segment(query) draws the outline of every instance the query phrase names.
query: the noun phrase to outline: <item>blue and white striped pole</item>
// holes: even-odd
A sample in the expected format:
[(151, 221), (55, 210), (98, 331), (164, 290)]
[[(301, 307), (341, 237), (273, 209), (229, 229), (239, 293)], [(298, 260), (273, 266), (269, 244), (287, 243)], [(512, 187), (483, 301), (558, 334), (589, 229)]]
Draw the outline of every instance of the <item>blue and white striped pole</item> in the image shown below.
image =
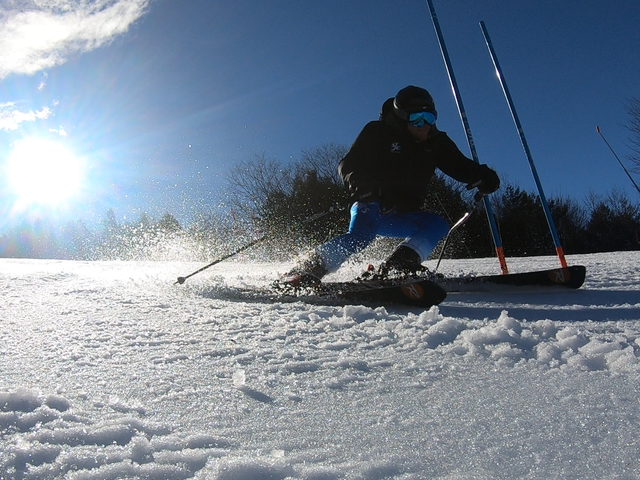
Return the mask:
[[(462, 101), (457, 83), (439, 24), (432, 0), (427, 1), (445, 65), (461, 119), (473, 160), (480, 164), (465, 110)], [(500, 236), (491, 204), (486, 195), (483, 200), (488, 219), (491, 229), (492, 236), (502, 273), (507, 274), (508, 270)]]
[(542, 204), (560, 262), (563, 268), (567, 268), (567, 264), (557, 231), (553, 221), (551, 213), (527, 142), (511, 96), (509, 91), (500, 66), (484, 22), (480, 21), (480, 25), (491, 57), (495, 67), (497, 76), (500, 82), (522, 144), (527, 159), (537, 187)]

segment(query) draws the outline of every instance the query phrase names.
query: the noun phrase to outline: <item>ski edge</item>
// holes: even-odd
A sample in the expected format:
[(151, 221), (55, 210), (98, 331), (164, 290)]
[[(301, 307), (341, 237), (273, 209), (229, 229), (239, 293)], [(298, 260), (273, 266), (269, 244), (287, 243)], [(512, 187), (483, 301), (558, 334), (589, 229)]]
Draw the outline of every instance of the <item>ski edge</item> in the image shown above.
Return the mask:
[(524, 287), (562, 287), (572, 289), (579, 289), (583, 284), (586, 278), (586, 267), (582, 266), (571, 266), (537, 271), (498, 275), (484, 275), (472, 277), (464, 277), (459, 279), (447, 278), (437, 282), (448, 292), (461, 291), (473, 291), (474, 287), (480, 287), (490, 285), (499, 285), (503, 287), (511, 287), (515, 288)]
[(290, 301), (295, 300), (312, 303), (359, 304), (367, 304), (379, 306), (397, 305), (427, 308), (440, 304), (446, 298), (447, 292), (439, 285), (427, 278), (411, 278), (398, 281), (365, 281), (329, 282), (322, 282), (315, 292), (313, 286), (308, 293), (303, 291), (282, 294), (280, 298), (286, 298)]
[[(447, 295), (446, 290), (440, 285), (428, 279), (418, 278), (396, 283), (374, 285), (370, 287), (365, 286), (367, 282), (348, 282), (349, 285), (355, 285), (356, 289), (352, 291), (341, 292), (337, 295), (345, 300), (364, 301), (384, 305), (389, 304), (422, 307), (423, 308), (429, 308), (444, 301)], [(324, 285), (335, 286), (339, 286), (341, 283), (328, 283)], [(360, 289), (356, 286), (363, 286)]]

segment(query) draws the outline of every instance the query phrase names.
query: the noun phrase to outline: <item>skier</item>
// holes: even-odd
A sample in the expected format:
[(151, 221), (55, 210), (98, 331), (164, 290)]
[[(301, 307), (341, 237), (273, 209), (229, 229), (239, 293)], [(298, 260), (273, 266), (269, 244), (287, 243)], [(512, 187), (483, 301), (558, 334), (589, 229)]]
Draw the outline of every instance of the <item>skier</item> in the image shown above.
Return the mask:
[(466, 157), (446, 134), (436, 128), (437, 111), (432, 97), (426, 89), (409, 85), (383, 103), (379, 120), (369, 122), (363, 129), (337, 168), (350, 197), (350, 221), (348, 232), (320, 245), (307, 257), (295, 265), (284, 277), (284, 282), (295, 287), (312, 286), (319, 283), (326, 274), (335, 271), (352, 255), (364, 249), (378, 235), (389, 237), (406, 237), (382, 265), (381, 270), (385, 274), (395, 271), (401, 274), (415, 273), (424, 269), (421, 264), (449, 230), (447, 222), (438, 215), (422, 210), (430, 180), (437, 169), (456, 180), (467, 184), (468, 189), (477, 188), (480, 194), (489, 194), (499, 189), (500, 181), (495, 171)]

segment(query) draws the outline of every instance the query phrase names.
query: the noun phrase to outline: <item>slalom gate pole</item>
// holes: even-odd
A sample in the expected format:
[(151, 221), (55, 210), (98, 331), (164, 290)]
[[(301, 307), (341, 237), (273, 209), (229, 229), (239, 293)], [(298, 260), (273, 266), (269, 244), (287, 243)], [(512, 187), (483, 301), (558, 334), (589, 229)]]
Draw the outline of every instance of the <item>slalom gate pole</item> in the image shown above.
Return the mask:
[[(201, 268), (185, 276), (178, 277), (176, 282), (173, 284), (184, 284), (187, 279), (213, 266), (238, 254), (263, 241), (267, 238), (266, 234), (244, 245), (233, 252), (215, 260)], [(298, 223), (301, 225), (306, 224), (321, 218), (336, 210), (331, 206), (328, 210), (318, 213)]]
[(636, 182), (634, 180), (629, 172), (620, 159), (611, 146), (602, 133), (599, 126), (596, 126), (596, 130), (598, 133), (602, 138), (613, 154), (634, 186), (640, 195), (640, 188)]
[(500, 82), (514, 122), (522, 143), (523, 148), (536, 184), (547, 221), (553, 240), (558, 257), (563, 268), (567, 268), (567, 264), (557, 231), (552, 218), (551, 212), (542, 187), (522, 126), (519, 119), (511, 96), (509, 91), (487, 30), (484, 23), (481, 20), (480, 25), (491, 57), (496, 71), (497, 76)]
[[(466, 136), (473, 160), (477, 163), (480, 163), (472, 136), (466, 113), (462, 101), (451, 63), (433, 4), (432, 0), (426, 0), (429, 8), (432, 20), (452, 89)], [(490, 225), (492, 236), (501, 270), (503, 274), (508, 274), (508, 270), (501, 240), (495, 219), (494, 213), (489, 199), (485, 196), (483, 200), (488, 220)]]

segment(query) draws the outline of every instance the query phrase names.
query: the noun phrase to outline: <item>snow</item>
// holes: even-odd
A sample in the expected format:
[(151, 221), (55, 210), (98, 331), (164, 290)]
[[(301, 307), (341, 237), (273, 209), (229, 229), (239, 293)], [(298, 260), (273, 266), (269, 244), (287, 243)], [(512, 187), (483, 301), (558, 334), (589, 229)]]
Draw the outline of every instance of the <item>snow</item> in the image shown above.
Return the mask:
[[(196, 270), (202, 264), (171, 262), (88, 262), (0, 259), (0, 287), (0, 479), (214, 479), (223, 480), (290, 479), (322, 480), (343, 479), (625, 479), (640, 478), (640, 398), (640, 251), (567, 257), (570, 264), (587, 266), (587, 280), (581, 290), (529, 290), (450, 294), (444, 303), (427, 311), (415, 308), (362, 305), (315, 306), (301, 302), (270, 303), (258, 298), (240, 301), (230, 287), (264, 286), (290, 265), (226, 261), (189, 279), (184, 285), (175, 285), (176, 278)], [(440, 270), (453, 276), (461, 272), (498, 273), (496, 259), (445, 261)], [(507, 259), (512, 272), (557, 267), (557, 257)], [(353, 263), (333, 276), (346, 280), (364, 267)]]

